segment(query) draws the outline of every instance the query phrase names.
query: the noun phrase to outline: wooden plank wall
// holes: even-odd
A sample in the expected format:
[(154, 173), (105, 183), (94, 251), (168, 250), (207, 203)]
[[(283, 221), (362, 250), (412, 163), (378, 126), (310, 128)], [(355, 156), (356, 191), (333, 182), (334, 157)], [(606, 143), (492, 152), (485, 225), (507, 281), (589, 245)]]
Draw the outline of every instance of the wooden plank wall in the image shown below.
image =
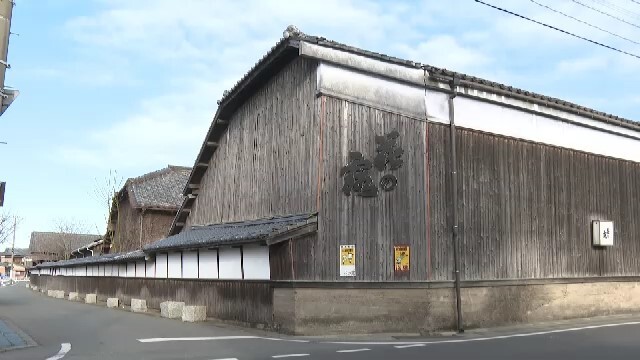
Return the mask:
[(245, 281), (166, 279), (103, 277), (72, 277), (31, 275), (31, 283), (42, 289), (64, 290), (66, 292), (76, 291), (82, 294), (95, 293), (103, 300), (108, 297), (119, 297), (126, 305), (130, 305), (131, 298), (146, 299), (148, 307), (159, 310), (161, 302), (170, 300), (177, 301), (183, 301), (188, 305), (207, 305), (207, 315), (218, 319), (248, 323), (271, 324), (273, 312), (273, 303), (272, 288), (268, 281)]
[[(549, 146), (459, 129), (458, 134), (459, 213), (462, 224), (461, 230), (462, 278), (469, 280), (479, 279), (542, 278), (621, 275), (640, 275), (640, 164)], [(430, 171), (432, 259), (434, 279), (450, 279), (453, 268), (450, 229), (451, 225), (447, 191), (448, 169), (449, 130), (446, 125), (429, 124)], [(615, 224), (615, 246), (610, 248), (596, 248), (591, 246), (591, 219), (613, 220)]]
[(187, 221), (187, 225), (215, 223), (253, 219), (279, 215), (314, 212), (316, 207), (318, 136), (318, 125), (314, 110), (316, 80), (315, 69), (317, 65), (313, 60), (297, 58), (242, 104), (232, 117), (226, 135), (220, 140), (220, 145), (210, 161), (208, 169), (203, 178), (200, 191)]
[[(362, 280), (382, 281), (427, 280), (428, 257), (426, 216), (425, 139), (426, 123), (344, 100), (324, 96), (318, 99), (323, 138), (322, 190), (319, 202), (319, 223), (318, 240), (315, 244), (313, 280), (339, 280), (343, 281)], [(384, 174), (395, 174), (398, 180), (397, 188), (389, 192), (380, 191), (377, 198), (366, 198), (353, 195), (347, 196), (342, 193), (343, 180), (339, 175), (342, 167), (348, 163), (349, 151), (359, 151), (372, 162), (376, 152), (375, 136), (386, 134), (395, 129), (400, 133), (399, 144), (404, 149), (403, 166), (397, 170), (380, 172), (374, 168), (371, 173), (376, 185)], [(356, 277), (340, 277), (338, 257), (340, 244), (356, 244)], [(409, 275), (395, 276), (393, 262), (393, 244), (409, 244), (411, 268)]]

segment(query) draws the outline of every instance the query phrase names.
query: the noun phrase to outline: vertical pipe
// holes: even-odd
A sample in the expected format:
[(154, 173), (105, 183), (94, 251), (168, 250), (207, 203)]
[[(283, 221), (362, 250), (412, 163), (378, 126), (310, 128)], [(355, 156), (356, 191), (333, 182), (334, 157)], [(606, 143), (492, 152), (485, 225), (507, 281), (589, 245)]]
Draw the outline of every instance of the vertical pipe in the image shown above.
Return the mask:
[(8, 66), (7, 60), (8, 56), (8, 49), (10, 34), (10, 30), (12, 14), (12, 11), (14, 4), (13, 0), (0, 0), (0, 87), (0, 91), (4, 92), (6, 70)]
[(454, 77), (450, 84), (451, 92), (449, 96), (449, 112), (450, 128), (451, 176), (452, 192), (451, 196), (452, 210), (452, 237), (454, 257), (454, 267), (456, 302), (457, 324), (457, 331), (460, 333), (464, 332), (461, 303), (460, 282), (460, 270), (458, 224), (458, 200), (457, 167), (456, 138), (455, 113), (454, 108), (454, 99), (457, 94), (456, 86), (460, 80)]

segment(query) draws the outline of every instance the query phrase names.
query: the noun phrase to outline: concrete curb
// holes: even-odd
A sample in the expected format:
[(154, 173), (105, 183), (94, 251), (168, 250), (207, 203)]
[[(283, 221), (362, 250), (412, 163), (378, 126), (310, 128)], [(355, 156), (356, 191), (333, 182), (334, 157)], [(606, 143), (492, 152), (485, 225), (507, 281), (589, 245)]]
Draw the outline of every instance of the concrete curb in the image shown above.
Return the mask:
[(131, 311), (134, 312), (147, 312), (147, 307), (146, 300), (138, 299), (133, 299), (132, 297), (131, 302)]
[(162, 317), (167, 318), (174, 319), (178, 319), (182, 317), (185, 304), (184, 302), (169, 301), (165, 301), (160, 304), (160, 312)]

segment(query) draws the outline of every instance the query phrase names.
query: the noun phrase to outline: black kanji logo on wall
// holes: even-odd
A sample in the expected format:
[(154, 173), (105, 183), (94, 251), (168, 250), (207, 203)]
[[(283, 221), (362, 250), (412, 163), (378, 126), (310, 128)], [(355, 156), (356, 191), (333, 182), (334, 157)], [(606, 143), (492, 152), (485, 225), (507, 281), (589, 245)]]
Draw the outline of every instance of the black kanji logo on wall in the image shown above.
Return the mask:
[[(341, 169), (340, 174), (344, 181), (342, 190), (348, 197), (353, 193), (365, 197), (374, 197), (378, 195), (378, 187), (374, 183), (371, 175), (371, 171), (374, 165), (377, 170), (381, 171), (385, 171), (388, 165), (390, 170), (398, 170), (403, 164), (402, 156), (404, 151), (398, 144), (399, 132), (394, 130), (383, 136), (376, 136), (376, 155), (373, 163), (367, 159), (359, 152), (349, 152), (349, 163)], [(382, 176), (379, 182), (380, 188), (384, 191), (390, 191), (395, 189), (398, 181), (395, 175), (391, 174), (387, 174)]]

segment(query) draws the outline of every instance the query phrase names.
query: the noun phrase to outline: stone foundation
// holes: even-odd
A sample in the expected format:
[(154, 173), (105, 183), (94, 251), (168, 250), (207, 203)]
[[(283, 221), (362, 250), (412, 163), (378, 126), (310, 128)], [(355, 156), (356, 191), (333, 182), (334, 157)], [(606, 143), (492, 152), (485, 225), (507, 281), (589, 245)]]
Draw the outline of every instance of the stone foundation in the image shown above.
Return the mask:
[[(274, 327), (282, 332), (301, 335), (351, 334), (361, 333), (427, 333), (454, 329), (456, 318), (454, 289), (449, 287), (443, 288), (386, 288), (374, 289), (329, 287), (325, 288), (274, 288)], [(599, 282), (593, 283), (550, 284), (466, 287), (461, 289), (464, 328), (478, 328), (517, 324), (640, 312), (640, 282)]]

